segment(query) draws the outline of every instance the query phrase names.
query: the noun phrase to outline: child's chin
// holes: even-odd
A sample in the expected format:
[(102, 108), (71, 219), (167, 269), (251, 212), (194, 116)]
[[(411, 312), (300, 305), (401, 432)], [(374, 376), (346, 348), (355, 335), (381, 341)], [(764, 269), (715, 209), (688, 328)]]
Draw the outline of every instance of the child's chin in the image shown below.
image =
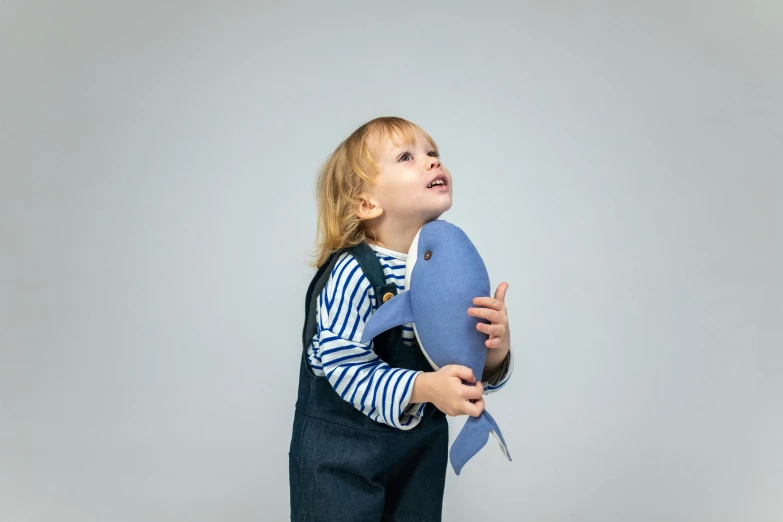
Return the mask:
[(447, 211), (451, 208), (451, 204), (449, 204), (438, 209), (429, 214), (428, 217), (427, 222), (433, 221), (439, 219), (443, 213)]
[(444, 203), (438, 207), (438, 210), (441, 214), (447, 211), (451, 208), (452, 204), (452, 199), (450, 196), (447, 201), (444, 201)]

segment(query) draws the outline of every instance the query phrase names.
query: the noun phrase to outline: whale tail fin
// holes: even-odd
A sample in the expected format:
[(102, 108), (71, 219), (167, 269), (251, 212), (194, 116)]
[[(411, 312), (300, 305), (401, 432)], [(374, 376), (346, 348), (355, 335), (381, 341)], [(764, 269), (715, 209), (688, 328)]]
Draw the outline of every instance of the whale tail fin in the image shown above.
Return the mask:
[(469, 417), (451, 447), (450, 454), (450, 461), (455, 472), (458, 476), (462, 468), (470, 459), (484, 447), (488, 440), (489, 434), (492, 433), (497, 440), (505, 456), (511, 461), (511, 457), (502, 434), (497, 424), (490, 414), (485, 410), (477, 417)]

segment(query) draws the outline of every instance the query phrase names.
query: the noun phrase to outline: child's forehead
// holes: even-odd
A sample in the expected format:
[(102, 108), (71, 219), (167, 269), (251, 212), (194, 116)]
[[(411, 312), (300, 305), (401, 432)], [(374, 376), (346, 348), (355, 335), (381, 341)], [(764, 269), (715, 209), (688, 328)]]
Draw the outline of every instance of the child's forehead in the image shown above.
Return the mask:
[(414, 146), (419, 142), (425, 143), (435, 146), (432, 142), (428, 140), (423, 132), (416, 128), (411, 128), (407, 129), (376, 129), (370, 132), (368, 136), (368, 146), (374, 154), (382, 154), (394, 148), (400, 147), (405, 145)]

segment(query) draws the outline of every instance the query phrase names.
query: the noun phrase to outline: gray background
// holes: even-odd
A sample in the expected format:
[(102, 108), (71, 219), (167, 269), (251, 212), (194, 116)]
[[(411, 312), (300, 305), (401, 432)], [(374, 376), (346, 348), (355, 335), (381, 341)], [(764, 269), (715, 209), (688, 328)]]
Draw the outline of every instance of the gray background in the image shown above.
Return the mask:
[(356, 126), (377, 115), (400, 115), (421, 124), (436, 139), (454, 176), (455, 207), (443, 217), (467, 230), (487, 262), (493, 285), (509, 280), (508, 307), (517, 368), (510, 384), (487, 403), (504, 430), (514, 461), (505, 462), (493, 439), (458, 478), (448, 470), (444, 520), (628, 521), (778, 521), (783, 519), (783, 406), (781, 202), (783, 159), (783, 9), (779, 2), (532, 2), (240, 3), (41, 2), (3, 0), (0, 4), (0, 513), (2, 522), (285, 520), (288, 516), (287, 452), (296, 390), (304, 293), (312, 271), (304, 264), (315, 233), (314, 178), (321, 161)]

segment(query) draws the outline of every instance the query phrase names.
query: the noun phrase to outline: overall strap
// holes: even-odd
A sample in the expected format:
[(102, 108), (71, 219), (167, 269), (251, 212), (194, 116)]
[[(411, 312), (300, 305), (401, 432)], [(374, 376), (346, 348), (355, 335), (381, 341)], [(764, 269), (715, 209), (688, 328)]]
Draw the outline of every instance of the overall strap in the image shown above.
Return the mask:
[(341, 253), (345, 251), (341, 249), (332, 253), (325, 263), (319, 267), (308, 288), (305, 301), (305, 320), (302, 335), (302, 340), (305, 353), (316, 331), (317, 301), (320, 293), (326, 284)]
[(397, 287), (396, 282), (386, 283), (386, 278), (380, 261), (377, 256), (375, 251), (364, 241), (363, 242), (348, 249), (348, 250), (358, 262), (364, 274), (368, 279), (374, 290), (376, 298), (376, 309), (393, 296), (397, 294)]
[[(398, 293), (396, 282), (387, 283), (381, 262), (376, 253), (365, 241), (355, 246), (350, 248), (349, 251), (359, 263), (364, 274), (374, 289), (376, 300), (375, 310)], [(402, 331), (401, 326), (397, 326), (379, 334), (373, 340), (373, 350), (381, 359), (393, 366), (401, 366), (399, 359), (399, 352), (396, 348), (400, 342)]]

